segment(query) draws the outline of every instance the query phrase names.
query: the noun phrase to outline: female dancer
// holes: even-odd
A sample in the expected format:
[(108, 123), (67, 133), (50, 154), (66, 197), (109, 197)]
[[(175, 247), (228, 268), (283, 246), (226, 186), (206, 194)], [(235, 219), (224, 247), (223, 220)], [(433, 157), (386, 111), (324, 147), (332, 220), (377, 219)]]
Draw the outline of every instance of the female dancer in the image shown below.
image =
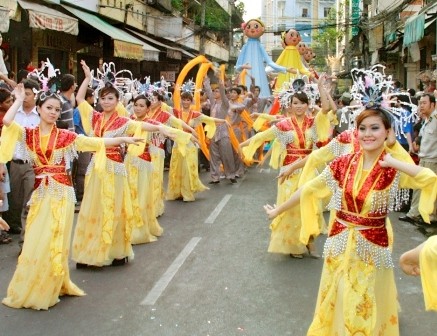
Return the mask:
[(39, 126), (33, 129), (24, 128), (13, 122), (16, 112), (24, 100), (25, 92), (23, 85), (19, 83), (16, 89), (16, 100), (4, 117), (3, 122), (5, 126), (2, 134), (1, 155), (0, 161), (4, 162), (11, 158), (16, 146), (26, 159), (33, 164), (36, 177), (36, 186), (31, 198), (24, 243), (15, 273), (8, 287), (7, 296), (2, 302), (9, 307), (18, 308), (48, 309), (59, 301), (59, 296), (66, 295), (81, 296), (85, 293), (70, 280), (68, 265), (68, 252), (70, 248), (71, 229), (73, 223), (75, 198), (73, 186), (66, 172), (66, 165), (77, 155), (77, 151), (97, 151), (104, 155), (96, 155), (101, 158), (96, 169), (103, 170), (105, 163), (104, 146), (117, 146), (123, 143), (133, 143), (138, 140), (125, 137), (108, 139), (95, 139), (79, 136), (67, 130), (57, 129), (56, 124), (61, 111), (61, 98), (55, 94), (40, 93), (36, 103), (41, 120)]
[[(89, 165), (86, 187), (74, 234), (72, 253), (79, 269), (88, 266), (122, 265), (134, 256), (131, 245), (131, 236), (133, 224), (132, 206), (126, 170), (123, 161), (123, 151), (121, 147), (115, 147), (106, 150), (107, 161), (105, 175), (98, 174), (95, 169), (95, 162), (94, 157)], [(163, 125), (152, 125), (148, 123), (134, 121), (127, 118), (118, 116), (116, 109), (119, 98), (119, 91), (111, 84), (106, 84), (99, 92), (99, 102), (103, 110), (102, 114), (96, 111), (85, 101), (86, 90), (92, 78), (90, 70), (84, 61), (80, 61), (85, 75), (76, 97), (83, 127), (87, 134), (96, 137), (106, 138), (124, 135), (140, 134), (143, 130), (151, 132), (159, 132), (165, 136), (172, 135)]]
[[(326, 140), (329, 136), (329, 121), (327, 115), (329, 103), (323, 87), (324, 75), (318, 83), (322, 104), (322, 110), (313, 118), (308, 115), (308, 96), (302, 91), (298, 91), (293, 94), (289, 93), (280, 100), (286, 115), (292, 115), (283, 119), (267, 130), (259, 133), (252, 137), (247, 148), (243, 148), (244, 158), (250, 160), (258, 147), (263, 144), (274, 139), (271, 162), (273, 168), (277, 168), (277, 162), (280, 155), (282, 160), (281, 172), (296, 161), (301, 160), (311, 153), (313, 146), (316, 142)], [(271, 237), (268, 252), (287, 254), (296, 258), (303, 258), (303, 254), (308, 250), (313, 257), (317, 257), (312, 241), (308, 247), (299, 241), (299, 234), (301, 226), (299, 207), (288, 211), (273, 221), (270, 226), (271, 230)], [(300, 170), (296, 170), (292, 176), (278, 186), (277, 204), (283, 203), (297, 189), (299, 180)]]
[[(149, 142), (135, 147), (129, 146), (125, 160), (128, 176), (135, 225), (132, 232), (132, 244), (138, 244), (156, 241), (156, 237), (161, 235), (163, 231), (156, 218), (154, 199), (153, 166), (150, 148), (154, 141), (160, 141), (156, 137)], [(132, 118), (138, 121), (148, 121), (151, 102), (145, 95), (141, 94), (134, 99), (133, 115)], [(185, 151), (185, 147), (193, 136), (189, 133), (176, 129), (171, 130), (178, 135), (175, 141), (180, 149)]]
[(318, 205), (321, 199), (331, 196), (330, 207), (336, 210), (324, 251), (325, 257), (315, 315), (307, 335), (333, 335), (340, 334), (357, 335), (399, 335), (397, 293), (394, 280), (392, 256), (386, 227), (388, 213), (401, 204), (399, 188), (421, 188), (422, 192), (420, 207), (421, 213), (425, 220), (429, 222), (429, 215), (432, 211), (433, 202), (425, 201), (436, 197), (436, 176), (431, 170), (398, 160), (387, 154), (384, 143), (388, 135), (391, 125), (389, 113), (378, 108), (362, 111), (356, 120), (361, 150), (339, 157), (329, 164), (322, 174), (307, 183), (288, 200), (276, 208), (269, 205), (264, 206), (270, 219), (299, 203), (300, 198), (305, 201), (300, 203), (303, 224), (300, 237), (302, 243), (306, 243), (311, 235), (318, 235), (317, 217), (321, 215)]
[[(177, 148), (177, 146), (173, 147), (172, 155), (170, 165), (167, 195), (167, 200), (171, 200), (182, 199), (186, 202), (195, 200), (194, 193), (210, 189), (203, 185), (198, 176), (198, 152), (197, 148), (194, 144), (190, 144), (185, 152), (185, 157)], [(193, 127), (195, 127), (201, 123), (205, 123), (210, 130), (208, 133), (211, 138), (215, 134), (215, 123), (221, 124), (227, 122), (223, 119), (209, 117), (198, 112), (191, 110), (191, 106), (193, 102), (193, 95), (189, 92), (183, 92), (181, 95), (181, 102), (182, 106), (181, 110), (174, 109), (175, 116)]]
[[(165, 145), (163, 137), (159, 137), (154, 140), (150, 150), (154, 169), (153, 170), (154, 200), (156, 216), (161, 216), (164, 211), (164, 197), (165, 199), (163, 184), (164, 177), (163, 172), (164, 174)], [(181, 128), (194, 133), (193, 129), (185, 124), (182, 120), (177, 118), (163, 109), (162, 104), (163, 97), (157, 89), (152, 91), (151, 103), (149, 111), (144, 119), (144, 121), (151, 123), (161, 123), (168, 126), (180, 129)]]

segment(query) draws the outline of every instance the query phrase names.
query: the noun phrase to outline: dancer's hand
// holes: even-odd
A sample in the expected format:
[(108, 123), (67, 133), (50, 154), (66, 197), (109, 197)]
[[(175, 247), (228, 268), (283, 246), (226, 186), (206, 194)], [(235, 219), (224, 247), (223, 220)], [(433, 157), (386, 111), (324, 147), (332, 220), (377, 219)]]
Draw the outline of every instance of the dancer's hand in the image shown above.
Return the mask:
[(88, 78), (92, 78), (90, 69), (84, 60), (81, 60), (80, 63), (84, 72), (85, 77)]
[(274, 219), (278, 214), (276, 208), (276, 204), (275, 204), (272, 206), (268, 204), (267, 204), (263, 207), (269, 219)]
[(277, 177), (278, 180), (279, 178), (279, 184), (281, 184), (291, 175), (292, 175), (295, 170), (294, 166), (292, 165), (291, 165), (284, 171), (280, 173)]
[(402, 271), (408, 275), (416, 276), (420, 275), (420, 263), (419, 258), (422, 245), (419, 245), (419, 246), (413, 249), (402, 254), (399, 261)]
[(123, 140), (125, 144), (128, 144), (139, 145), (139, 143), (144, 143), (146, 140), (142, 138), (134, 137), (123, 137)]

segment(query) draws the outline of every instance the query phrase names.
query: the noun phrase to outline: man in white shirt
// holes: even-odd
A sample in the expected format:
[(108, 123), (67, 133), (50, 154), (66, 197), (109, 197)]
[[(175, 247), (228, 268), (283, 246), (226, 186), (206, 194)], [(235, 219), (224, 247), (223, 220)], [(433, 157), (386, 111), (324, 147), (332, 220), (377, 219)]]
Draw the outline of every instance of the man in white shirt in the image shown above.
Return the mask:
[[(10, 226), (16, 228), (21, 227), (21, 235), (20, 244), (23, 240), (26, 222), (29, 207), (27, 206), (34, 188), (35, 176), (33, 168), (25, 159), (22, 152), (16, 149), (11, 162), (9, 171), (11, 192), (9, 194), (9, 210), (7, 216), (7, 220)], [(22, 105), (15, 116), (15, 122), (24, 127), (34, 128), (39, 125), (40, 119), (39, 115), (36, 109), (36, 95), (39, 90), (39, 83), (30, 79), (26, 79), (22, 81), (25, 89), (25, 98)]]

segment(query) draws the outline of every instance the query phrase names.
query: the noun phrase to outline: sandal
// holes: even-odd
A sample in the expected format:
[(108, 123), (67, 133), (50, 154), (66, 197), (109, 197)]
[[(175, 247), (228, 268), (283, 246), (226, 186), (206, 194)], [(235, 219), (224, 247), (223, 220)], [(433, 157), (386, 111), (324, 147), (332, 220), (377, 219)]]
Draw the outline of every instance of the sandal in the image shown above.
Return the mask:
[(8, 243), (12, 242), (12, 238), (10, 238), (8, 234), (6, 232), (2, 232), (1, 234), (0, 232), (0, 244), (10, 244)]

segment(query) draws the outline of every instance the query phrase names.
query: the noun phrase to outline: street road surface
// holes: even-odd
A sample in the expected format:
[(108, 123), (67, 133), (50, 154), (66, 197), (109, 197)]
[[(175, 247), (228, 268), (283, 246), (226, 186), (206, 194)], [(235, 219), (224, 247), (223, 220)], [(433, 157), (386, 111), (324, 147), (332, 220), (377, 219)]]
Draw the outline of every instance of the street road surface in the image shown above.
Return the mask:
[[(172, 201), (166, 203), (166, 211), (159, 221), (165, 231), (158, 241), (150, 244), (135, 246), (135, 259), (126, 266), (76, 270), (74, 263), (70, 263), (72, 280), (88, 293), (86, 297), (63, 297), (59, 303), (48, 311), (36, 311), (28, 309), (12, 309), (0, 304), (0, 335), (5, 336), (74, 336), (78, 335), (107, 336), (117, 335), (196, 336), (264, 336), (305, 335), (313, 315), (323, 259), (305, 258), (301, 260), (267, 253), (270, 232), (269, 223), (261, 206), (266, 203), (274, 204), (276, 192), (276, 172), (253, 167), (235, 186), (224, 180), (199, 195), (195, 202)], [(411, 225), (397, 220), (399, 212), (391, 214), (395, 233), (394, 260), (401, 312), (400, 321), (401, 336), (437, 335), (436, 314), (424, 311), (420, 279), (404, 276), (400, 271), (397, 263), (400, 253), (425, 240), (424, 236)], [(18, 250), (18, 236), (13, 236), (14, 242), (8, 245), (0, 245), (0, 294), (4, 296), (15, 267)], [(321, 252), (325, 236), (320, 236), (316, 242)], [(200, 176), (206, 184), (210, 179), (206, 172)]]

